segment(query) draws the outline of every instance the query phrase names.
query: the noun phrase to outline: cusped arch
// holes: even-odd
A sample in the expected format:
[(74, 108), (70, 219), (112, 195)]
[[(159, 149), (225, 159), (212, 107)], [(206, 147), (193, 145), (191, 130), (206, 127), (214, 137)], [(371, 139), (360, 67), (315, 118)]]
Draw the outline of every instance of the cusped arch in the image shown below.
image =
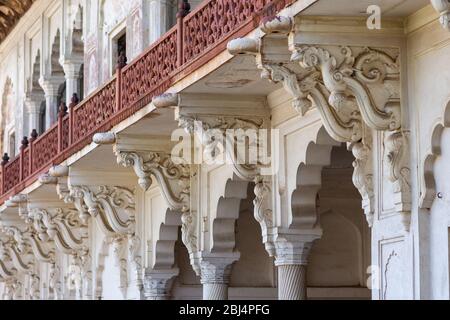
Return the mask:
[(31, 93), (43, 93), (43, 89), (40, 85), (39, 81), (41, 73), (41, 54), (40, 50), (37, 50), (36, 56), (34, 58), (32, 66), (30, 80), (30, 84), (28, 90)]
[(211, 248), (211, 253), (232, 253), (234, 250), (236, 245), (235, 232), (235, 225), (240, 213), (242, 201), (247, 199), (250, 192), (251, 182), (243, 180), (234, 175), (234, 176), (226, 181), (225, 190), (223, 196), (220, 197), (218, 201), (216, 215), (212, 225), (212, 236), (213, 242)]
[(70, 53), (71, 59), (79, 60), (83, 61), (84, 55), (84, 46), (83, 29), (84, 25), (83, 6), (79, 5), (75, 14), (74, 19), (72, 23), (71, 36), (71, 44), (70, 42), (71, 48)]
[(290, 228), (295, 229), (313, 229), (319, 227), (317, 208), (317, 201), (318, 193), (322, 186), (322, 169), (331, 164), (332, 147), (340, 146), (341, 144), (330, 137), (323, 126), (317, 133), (315, 140), (310, 142), (306, 149), (305, 161), (299, 164), (296, 179), (296, 187), (291, 196), (291, 208), (292, 212)]
[(164, 221), (160, 224), (159, 229), (155, 246), (155, 252), (153, 264), (153, 270), (168, 270), (174, 268), (175, 264), (175, 245), (178, 239), (179, 230), (182, 224), (180, 212), (168, 209), (165, 214)]
[(59, 29), (56, 32), (55, 36), (51, 45), (51, 58), (49, 66), (50, 68), (50, 72), (51, 76), (56, 77), (60, 77), (64, 80), (64, 71), (62, 66), (60, 63), (61, 33)]
[(446, 106), (444, 112), (443, 117), (437, 121), (433, 128), (431, 135), (430, 148), (426, 155), (423, 163), (422, 184), (422, 189), (420, 197), (420, 207), (423, 209), (431, 209), (433, 203), (437, 194), (435, 177), (434, 168), (436, 159), (440, 156), (442, 152), (441, 145), (442, 135), (445, 129), (450, 127), (450, 100)]

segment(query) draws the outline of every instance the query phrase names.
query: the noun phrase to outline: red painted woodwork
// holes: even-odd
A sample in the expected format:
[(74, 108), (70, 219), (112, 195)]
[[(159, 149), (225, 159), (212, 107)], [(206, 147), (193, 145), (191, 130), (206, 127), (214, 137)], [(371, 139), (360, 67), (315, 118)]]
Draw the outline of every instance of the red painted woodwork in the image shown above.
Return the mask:
[(44, 173), (52, 166), (60, 163), (90, 143), (93, 135), (97, 132), (107, 131), (149, 103), (153, 97), (162, 93), (182, 77), (208, 61), (224, 49), (227, 41), (232, 37), (241, 37), (253, 29), (265, 18), (270, 17), (296, 0), (209, 0), (203, 2), (196, 10), (186, 15), (178, 15), (177, 24), (127, 66), (118, 70), (113, 78), (76, 106), (70, 106), (67, 115), (61, 116), (55, 124), (36, 140), (30, 139), (29, 145), (23, 148), (19, 156), (2, 165), (0, 180), (0, 204), (36, 181), (40, 174)]

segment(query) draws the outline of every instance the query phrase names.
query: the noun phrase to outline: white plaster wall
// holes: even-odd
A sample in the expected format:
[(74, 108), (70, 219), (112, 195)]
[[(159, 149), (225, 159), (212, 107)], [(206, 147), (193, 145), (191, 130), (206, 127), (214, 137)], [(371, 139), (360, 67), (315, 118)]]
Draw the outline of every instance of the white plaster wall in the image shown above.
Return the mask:
[[(449, 63), (450, 49), (450, 33), (444, 30), (437, 20), (428, 17), (431, 21), (408, 35), (408, 46), (409, 96), (412, 128), (415, 134), (415, 140), (412, 146), (413, 158), (413, 166), (420, 168), (416, 173), (417, 189), (413, 190), (413, 199), (417, 200), (424, 191), (423, 184), (423, 162), (431, 148), (431, 135), (434, 127), (444, 114), (444, 109), (450, 99), (450, 67)], [(442, 193), (444, 199), (436, 199), (430, 209), (414, 209), (418, 225), (416, 240), (418, 261), (416, 267), (416, 297), (426, 299), (449, 299), (449, 230), (449, 206), (450, 190), (449, 183), (450, 135), (447, 129), (443, 134), (441, 142), (442, 154), (436, 161), (434, 168), (436, 183), (436, 190)], [(425, 11), (427, 17), (434, 14), (431, 10)]]

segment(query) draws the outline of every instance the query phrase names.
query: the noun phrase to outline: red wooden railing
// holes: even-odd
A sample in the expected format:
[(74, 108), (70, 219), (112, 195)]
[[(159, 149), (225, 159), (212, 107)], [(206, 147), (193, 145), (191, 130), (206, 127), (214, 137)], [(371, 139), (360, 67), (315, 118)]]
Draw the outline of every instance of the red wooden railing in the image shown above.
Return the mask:
[(66, 115), (64, 109), (60, 111), (58, 121), (39, 138), (35, 131), (29, 141), (24, 137), (20, 154), (10, 161), (6, 154), (1, 165), (0, 186), (0, 203), (6, 201), (9, 197), (19, 193), (36, 181), (39, 175), (46, 172), (52, 166), (60, 163), (90, 143), (95, 133), (107, 131), (149, 103), (153, 97), (161, 94), (177, 81), (205, 63), (225, 49), (227, 42), (233, 37), (244, 36), (258, 26), (262, 19), (273, 16), (280, 10), (294, 2), (296, 0), (206, 0), (194, 11), (190, 13), (187, 1), (183, 0), (177, 18), (177, 24), (127, 66), (120, 65), (114, 77), (79, 104), (74, 99)]

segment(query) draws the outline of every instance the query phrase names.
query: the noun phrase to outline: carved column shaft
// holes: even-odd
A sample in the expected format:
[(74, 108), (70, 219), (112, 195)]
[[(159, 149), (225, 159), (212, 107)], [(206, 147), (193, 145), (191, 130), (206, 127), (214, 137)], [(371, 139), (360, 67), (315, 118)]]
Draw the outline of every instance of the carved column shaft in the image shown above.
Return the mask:
[(282, 265), (278, 267), (278, 296), (279, 300), (307, 300), (307, 282), (306, 284), (307, 266), (305, 265)]
[(285, 239), (280, 239), (275, 242), (275, 264), (278, 270), (278, 296), (279, 300), (307, 300), (307, 267), (309, 254), (315, 240), (321, 237), (319, 233), (301, 236), (305, 240), (289, 241), (285, 241)]

